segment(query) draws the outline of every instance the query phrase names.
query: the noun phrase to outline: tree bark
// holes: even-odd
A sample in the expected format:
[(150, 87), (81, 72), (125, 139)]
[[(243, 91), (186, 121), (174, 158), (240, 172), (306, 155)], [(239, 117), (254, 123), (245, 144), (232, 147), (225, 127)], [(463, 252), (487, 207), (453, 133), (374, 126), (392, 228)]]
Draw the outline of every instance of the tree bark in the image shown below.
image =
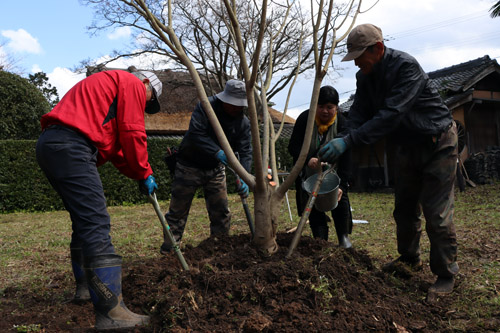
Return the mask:
[(264, 191), (260, 191), (254, 194), (255, 233), (253, 243), (260, 255), (266, 257), (276, 253), (279, 247), (276, 241), (276, 236), (278, 221), (280, 214), (280, 207), (282, 207), (284, 196), (280, 195), (276, 192), (276, 187), (269, 184), (267, 184), (267, 189)]

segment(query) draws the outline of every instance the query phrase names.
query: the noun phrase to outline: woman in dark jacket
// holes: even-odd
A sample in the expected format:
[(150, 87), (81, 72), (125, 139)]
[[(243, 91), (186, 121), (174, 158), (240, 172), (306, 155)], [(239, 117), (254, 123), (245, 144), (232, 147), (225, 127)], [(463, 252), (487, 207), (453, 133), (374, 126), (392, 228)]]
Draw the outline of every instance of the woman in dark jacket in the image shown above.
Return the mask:
[[(300, 217), (308, 201), (308, 194), (302, 187), (302, 183), (310, 176), (316, 173), (320, 166), (317, 156), (318, 150), (344, 130), (346, 123), (346, 119), (338, 110), (339, 96), (337, 91), (332, 86), (324, 86), (320, 90), (313, 134), (305, 165), (296, 181), (296, 197), (298, 213)], [(348, 191), (351, 166), (351, 152), (345, 152), (337, 162), (335, 168), (340, 180), (341, 197), (336, 208), (331, 211), (340, 247), (348, 248), (352, 246), (348, 236), (352, 230), (352, 215), (348, 195)], [(295, 163), (298, 159), (304, 139), (309, 111), (308, 109), (300, 114), (296, 121), (289, 144), (288, 149)], [(328, 226), (329, 216), (313, 207), (309, 217), (309, 221), (313, 237), (328, 240)]]

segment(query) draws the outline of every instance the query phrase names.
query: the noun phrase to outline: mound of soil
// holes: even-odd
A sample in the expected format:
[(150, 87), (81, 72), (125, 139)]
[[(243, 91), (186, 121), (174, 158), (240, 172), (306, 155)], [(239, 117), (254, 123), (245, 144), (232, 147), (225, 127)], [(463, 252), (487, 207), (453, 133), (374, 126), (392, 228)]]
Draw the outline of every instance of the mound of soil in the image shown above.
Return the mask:
[[(190, 271), (183, 271), (175, 252), (160, 258), (127, 262), (123, 268), (123, 295), (128, 308), (139, 313), (149, 313), (152, 318), (151, 326), (130, 330), (134, 332), (317, 332), (343, 331), (348, 332), (373, 331), (400, 332), (416, 331), (421, 332), (447, 331), (446, 298), (431, 304), (426, 302), (425, 295), (433, 277), (428, 270), (405, 278), (396, 277), (380, 271), (365, 252), (354, 249), (341, 249), (328, 242), (302, 237), (291, 259), (285, 258), (293, 234), (278, 234), (279, 252), (269, 258), (260, 258), (250, 244), (249, 235), (238, 235), (225, 238), (209, 238), (196, 247), (186, 247), (182, 252), (190, 267)], [(35, 294), (22, 290), (5, 289), (2, 298), (3, 317), (0, 323), (0, 332), (20, 331), (12, 325), (22, 323), (39, 323), (33, 329), (43, 332), (93, 332), (94, 317), (91, 304), (78, 305), (64, 302), (72, 291), (65, 281), (68, 277), (56, 276), (47, 289)]]

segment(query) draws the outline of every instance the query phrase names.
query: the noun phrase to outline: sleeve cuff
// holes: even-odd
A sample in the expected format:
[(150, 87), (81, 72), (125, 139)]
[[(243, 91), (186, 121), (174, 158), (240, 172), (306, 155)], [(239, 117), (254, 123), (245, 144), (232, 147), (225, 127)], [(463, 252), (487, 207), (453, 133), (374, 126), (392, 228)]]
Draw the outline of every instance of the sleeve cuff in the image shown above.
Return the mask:
[(345, 136), (344, 135), (343, 139), (346, 145), (346, 148), (349, 149), (351, 148), (353, 144), (351, 135), (349, 134)]

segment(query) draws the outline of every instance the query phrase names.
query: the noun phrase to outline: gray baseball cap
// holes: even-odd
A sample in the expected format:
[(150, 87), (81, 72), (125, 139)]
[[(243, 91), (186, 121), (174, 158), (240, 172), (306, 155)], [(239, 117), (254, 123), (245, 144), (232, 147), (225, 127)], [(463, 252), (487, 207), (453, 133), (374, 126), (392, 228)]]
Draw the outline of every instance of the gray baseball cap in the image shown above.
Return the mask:
[(357, 58), (365, 51), (367, 47), (383, 41), (382, 32), (380, 28), (372, 24), (361, 24), (356, 27), (349, 33), (347, 41), (347, 48), (348, 52), (342, 61), (348, 61), (353, 60)]
[(148, 79), (152, 87), (153, 94), (153, 98), (146, 106), (145, 113), (152, 114), (156, 113), (160, 110), (159, 97), (162, 92), (162, 83), (154, 73), (147, 71), (137, 71), (131, 73), (141, 80), (141, 82), (144, 78)]
[(242, 81), (232, 79), (227, 81), (225, 87), (224, 91), (215, 96), (222, 101), (222, 102), (237, 106), (248, 106), (247, 100), (245, 83)]

